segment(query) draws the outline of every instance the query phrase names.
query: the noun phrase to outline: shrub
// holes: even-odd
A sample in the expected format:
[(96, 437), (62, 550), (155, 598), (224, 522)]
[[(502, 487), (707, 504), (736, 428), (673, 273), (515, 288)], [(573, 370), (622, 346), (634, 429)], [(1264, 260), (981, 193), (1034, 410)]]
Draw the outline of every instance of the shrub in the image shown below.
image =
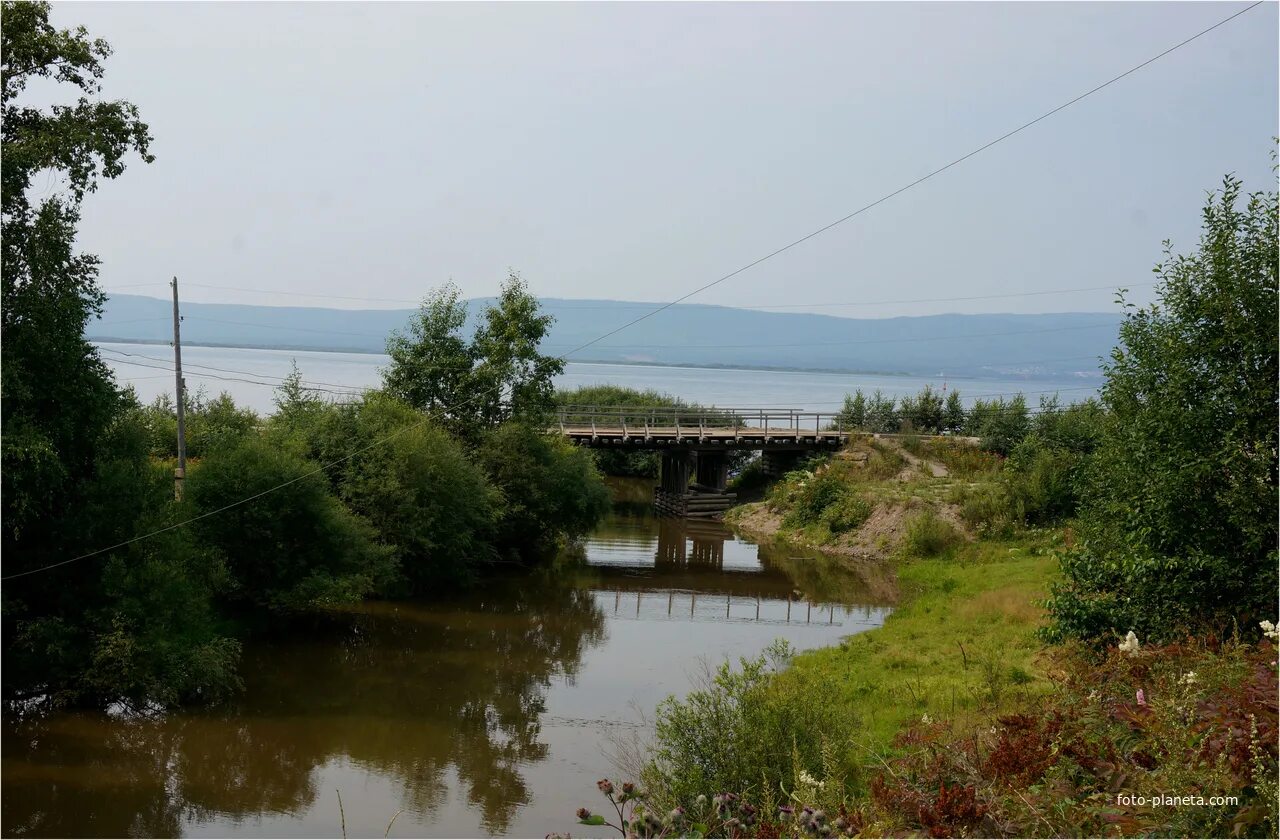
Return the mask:
[[(742, 659), (737, 671), (726, 662), (683, 700), (668, 698), (658, 707), (655, 724), (655, 750), (643, 773), (647, 787), (667, 806), (693, 807), (699, 795), (721, 791), (757, 792), (763, 789), (776, 790), (781, 782), (791, 783), (802, 771), (823, 774), (824, 737), (848, 731), (852, 724), (825, 688), (802, 687), (794, 681), (776, 679), (776, 672), (790, 660), (791, 649), (781, 641), (757, 659)], [(841, 775), (854, 773), (854, 767), (846, 764)]]
[(551, 548), (560, 537), (577, 537), (586, 533), (607, 514), (610, 504), (609, 493), (588, 451), (571, 445), (561, 438), (514, 423), (506, 423), (488, 434), (477, 452), (478, 459), (493, 483), (503, 494), (505, 502), (498, 528), (497, 543), (507, 553), (519, 556), (530, 556)]
[(422, 592), (441, 582), (465, 583), (471, 580), (479, 564), (493, 557), (492, 541), (502, 506), (501, 494), (490, 484), (482, 468), (469, 459), (461, 445), (427, 417), (394, 397), (374, 392), (355, 405), (332, 409), (309, 423), (316, 458), (330, 463), (340, 461), (330, 471), (332, 485), (342, 500), (377, 529), (381, 539), (394, 548), (402, 581), (411, 591)]
[(782, 523), (789, 527), (803, 527), (820, 521), (825, 510), (840, 500), (847, 490), (847, 484), (834, 470), (826, 469), (813, 472), (789, 473), (787, 477), (788, 488), (784, 491), (788, 496), (788, 508)]
[[(871, 784), (870, 818), (881, 837), (924, 832), (933, 837), (966, 834), (1028, 836), (1115, 836), (1272, 837), (1277, 830), (1277, 699), (1273, 644), (1264, 641), (1255, 646), (1232, 642), (1220, 645), (1143, 647), (1129, 656), (1114, 650), (1103, 659), (1071, 650), (1058, 651), (1051, 693), (974, 731), (925, 721), (900, 733), (895, 749)], [(1205, 800), (1190, 807), (1150, 807), (1152, 797), (1199, 796)], [(945, 809), (940, 792), (964, 792)], [(1115, 794), (1128, 793), (1134, 801), (1126, 802)]]
[(907, 521), (903, 547), (909, 555), (919, 557), (930, 557), (937, 556), (961, 541), (962, 537), (953, 525), (940, 517), (930, 508), (915, 514)]
[(1274, 609), (1277, 580), (1277, 355), (1277, 193), (1254, 193), (1241, 204), (1240, 182), (1230, 177), (1206, 205), (1199, 249), (1188, 256), (1174, 256), (1169, 248), (1159, 267), (1158, 303), (1144, 309), (1130, 308), (1106, 374), (1103, 401), (1109, 413), (1088, 469), (1079, 526), (1084, 547), (1064, 560), (1064, 579), (1050, 601), (1054, 638), (1085, 637), (1132, 629), (1168, 641), (1198, 629), (1222, 634), (1234, 625), (1250, 626)]
[(875, 505), (867, 499), (855, 493), (847, 491), (823, 511), (821, 521), (834, 534), (840, 534), (860, 528), (872, 514)]
[(1004, 484), (997, 481), (988, 481), (966, 488), (953, 496), (951, 500), (960, 505), (961, 518), (969, 527), (986, 536), (994, 536), (1006, 534), (1015, 522), (1012, 512), (1012, 505)]
[(1004, 462), (999, 455), (960, 441), (936, 440), (930, 441), (926, 450), (927, 454), (945, 465), (952, 476), (960, 478), (970, 478), (997, 473)]
[(219, 512), (200, 520), (191, 527), (209, 544), (221, 548), (236, 586), (236, 594), (247, 603), (273, 609), (296, 609), (354, 601), (388, 583), (395, 571), (391, 548), (378, 544), (374, 530), (362, 519), (348, 512), (330, 492), (324, 477), (313, 464), (253, 437), (232, 448), (218, 451), (206, 457), (187, 479), (188, 498), (199, 513)]

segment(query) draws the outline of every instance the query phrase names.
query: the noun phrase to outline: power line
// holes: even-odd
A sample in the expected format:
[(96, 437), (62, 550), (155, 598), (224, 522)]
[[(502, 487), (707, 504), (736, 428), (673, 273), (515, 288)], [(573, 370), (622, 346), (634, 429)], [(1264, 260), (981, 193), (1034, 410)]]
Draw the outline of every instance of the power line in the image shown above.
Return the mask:
[[(241, 378), (221, 376), (213, 374), (196, 372), (189, 374), (194, 378), (199, 378), (238, 382), (274, 388), (280, 387), (280, 383), (256, 381)], [(151, 369), (174, 371), (175, 368), (136, 362), (120, 359), (115, 361), (120, 364)], [(339, 391), (322, 388), (308, 387), (307, 391), (317, 391), (344, 396), (358, 396), (362, 391)]]
[[(184, 367), (227, 373), (286, 381), (288, 377), (269, 373), (223, 368), (189, 362), (184, 362)], [(142, 354), (130, 353), (108, 347), (98, 347), (102, 351), (129, 357), (146, 359), (167, 364), (171, 364), (168, 359)], [(301, 379), (302, 383), (346, 389), (355, 391), (366, 390), (370, 386), (358, 386), (341, 383), (333, 383), (316, 380)]]
[(785, 252), (903, 193), (997, 144), (1027, 129), (1145, 67), (1262, 4), (1263, 0), (1254, 3), (1105, 82), (1000, 136), (935, 170), (792, 242), (680, 297), (618, 327), (583, 346), (591, 346), (694, 296)]
[[(993, 146), (1015, 135), (1126, 77), (1262, 4), (1263, 0), (1252, 4), (1119, 75), (968, 153), (833, 222), (684, 295), (575, 348), (562, 355), (561, 360), (620, 332), (797, 246), (924, 182)], [(8, 580), (37, 573), (92, 557), (179, 528), (257, 499), (335, 466), (427, 423), (432, 418), (428, 412), (423, 418), (336, 460), (246, 498), (105, 548), (45, 566), (0, 578)], [(443, 410), (453, 411), (489, 392), (484, 392)], [(492, 392), (500, 394), (500, 387)]]

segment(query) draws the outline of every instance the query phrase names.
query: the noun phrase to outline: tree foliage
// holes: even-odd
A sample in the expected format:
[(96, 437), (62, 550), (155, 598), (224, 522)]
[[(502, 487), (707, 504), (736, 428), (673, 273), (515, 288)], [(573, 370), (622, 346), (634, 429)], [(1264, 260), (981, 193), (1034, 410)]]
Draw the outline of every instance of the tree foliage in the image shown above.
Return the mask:
[(562, 438), (516, 423), (507, 423), (487, 434), (477, 454), (491, 480), (503, 493), (505, 503), (496, 544), (507, 554), (526, 555), (550, 548), (558, 536), (577, 537), (586, 533), (604, 517), (611, 499), (587, 450), (574, 447)]
[(448, 285), (434, 292), (421, 306), (404, 331), (392, 334), (386, 347), (392, 362), (383, 373), (386, 391), (447, 425), (456, 432), (473, 439), (480, 433), (512, 419), (537, 424), (546, 422), (554, 400), (554, 377), (563, 372), (564, 360), (541, 353), (539, 348), (553, 321), (552, 316), (541, 314), (539, 304), (520, 277), (513, 271), (504, 283), (496, 301), (481, 312), (478, 325), (469, 341), (462, 335), (467, 323), (467, 306), (456, 286)]
[(1080, 516), (1084, 546), (1063, 562), (1064, 579), (1051, 600), (1055, 636), (1097, 637), (1133, 629), (1143, 638), (1170, 639), (1191, 629), (1245, 627), (1274, 614), (1277, 554), (1277, 201), (1275, 191), (1243, 196), (1239, 180), (1229, 176), (1205, 206), (1198, 250), (1176, 256), (1167, 242), (1164, 260), (1156, 267), (1158, 302), (1146, 308), (1130, 307), (1106, 374), (1103, 399), (1109, 415), (1092, 464), (1088, 496)]
[(434, 584), (468, 582), (482, 563), (493, 557), (492, 541), (502, 504), (501, 494), (491, 486), (482, 469), (468, 456), (463, 446), (423, 414), (386, 393), (372, 392), (356, 404), (298, 412), (303, 403), (287, 400), (269, 423), (268, 438), (299, 449), (302, 455), (332, 466), (327, 470), (332, 489), (350, 509), (367, 518), (396, 555), (400, 581), (413, 592), (428, 591)]
[(187, 493), (197, 515), (210, 514), (192, 525), (205, 541), (223, 549), (238, 598), (263, 608), (289, 610), (353, 602), (387, 584), (395, 571), (390, 547), (383, 545), (368, 522), (346, 510), (330, 491), (323, 473), (309, 462), (262, 439), (249, 438), (238, 445), (211, 453), (187, 478)]

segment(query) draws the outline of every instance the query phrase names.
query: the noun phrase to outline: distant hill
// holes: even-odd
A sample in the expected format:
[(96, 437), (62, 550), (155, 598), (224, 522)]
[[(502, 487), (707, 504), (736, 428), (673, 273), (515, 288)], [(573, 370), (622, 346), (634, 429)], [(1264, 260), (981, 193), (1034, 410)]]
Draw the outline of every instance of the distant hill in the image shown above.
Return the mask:
[[(859, 372), (974, 375), (1097, 375), (1097, 358), (1107, 356), (1115, 343), (1120, 316), (1112, 313), (991, 314), (855, 319), (816, 314), (771, 312), (681, 303), (573, 355), (572, 360), (731, 367), (808, 369)], [(404, 326), (412, 310), (360, 310), (197, 303), (183, 303), (183, 341), (191, 344), (382, 353), (388, 333)], [(557, 319), (544, 349), (557, 354), (565, 353), (661, 305), (601, 300), (548, 299), (541, 301), (545, 310)], [(164, 299), (119, 294), (110, 296), (102, 319), (89, 325), (87, 335), (94, 340), (167, 343), (171, 337), (171, 303)], [(473, 319), (488, 298), (470, 301)]]

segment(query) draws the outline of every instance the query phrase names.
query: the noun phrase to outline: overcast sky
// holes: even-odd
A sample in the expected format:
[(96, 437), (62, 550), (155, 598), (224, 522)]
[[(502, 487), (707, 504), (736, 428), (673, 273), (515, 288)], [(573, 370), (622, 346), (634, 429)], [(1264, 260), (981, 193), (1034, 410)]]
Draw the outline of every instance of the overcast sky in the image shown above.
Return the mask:
[[(55, 23), (84, 26), (113, 45), (104, 94), (135, 101), (154, 133), (155, 164), (137, 164), (87, 200), (81, 244), (102, 257), (105, 288), (161, 296), (168, 276), (179, 274), (190, 300), (350, 307), (395, 305), (198, 288), (203, 284), (373, 298), (412, 299), (451, 277), (470, 296), (491, 294), (511, 266), (542, 296), (668, 300), (715, 279), (881, 196), (1154, 55), (1247, 5), (1243, 3), (1025, 4), (170, 4), (58, 3)], [(1275, 184), (1269, 152), (1277, 127), (1277, 5), (1269, 2), (1010, 140), (699, 297), (695, 302), (754, 305), (929, 299), (1129, 284), (1144, 301), (1163, 238), (1187, 248), (1195, 242), (1204, 192), (1234, 170), (1254, 189)], [(817, 309), (850, 316), (1111, 309), (1111, 292)]]

